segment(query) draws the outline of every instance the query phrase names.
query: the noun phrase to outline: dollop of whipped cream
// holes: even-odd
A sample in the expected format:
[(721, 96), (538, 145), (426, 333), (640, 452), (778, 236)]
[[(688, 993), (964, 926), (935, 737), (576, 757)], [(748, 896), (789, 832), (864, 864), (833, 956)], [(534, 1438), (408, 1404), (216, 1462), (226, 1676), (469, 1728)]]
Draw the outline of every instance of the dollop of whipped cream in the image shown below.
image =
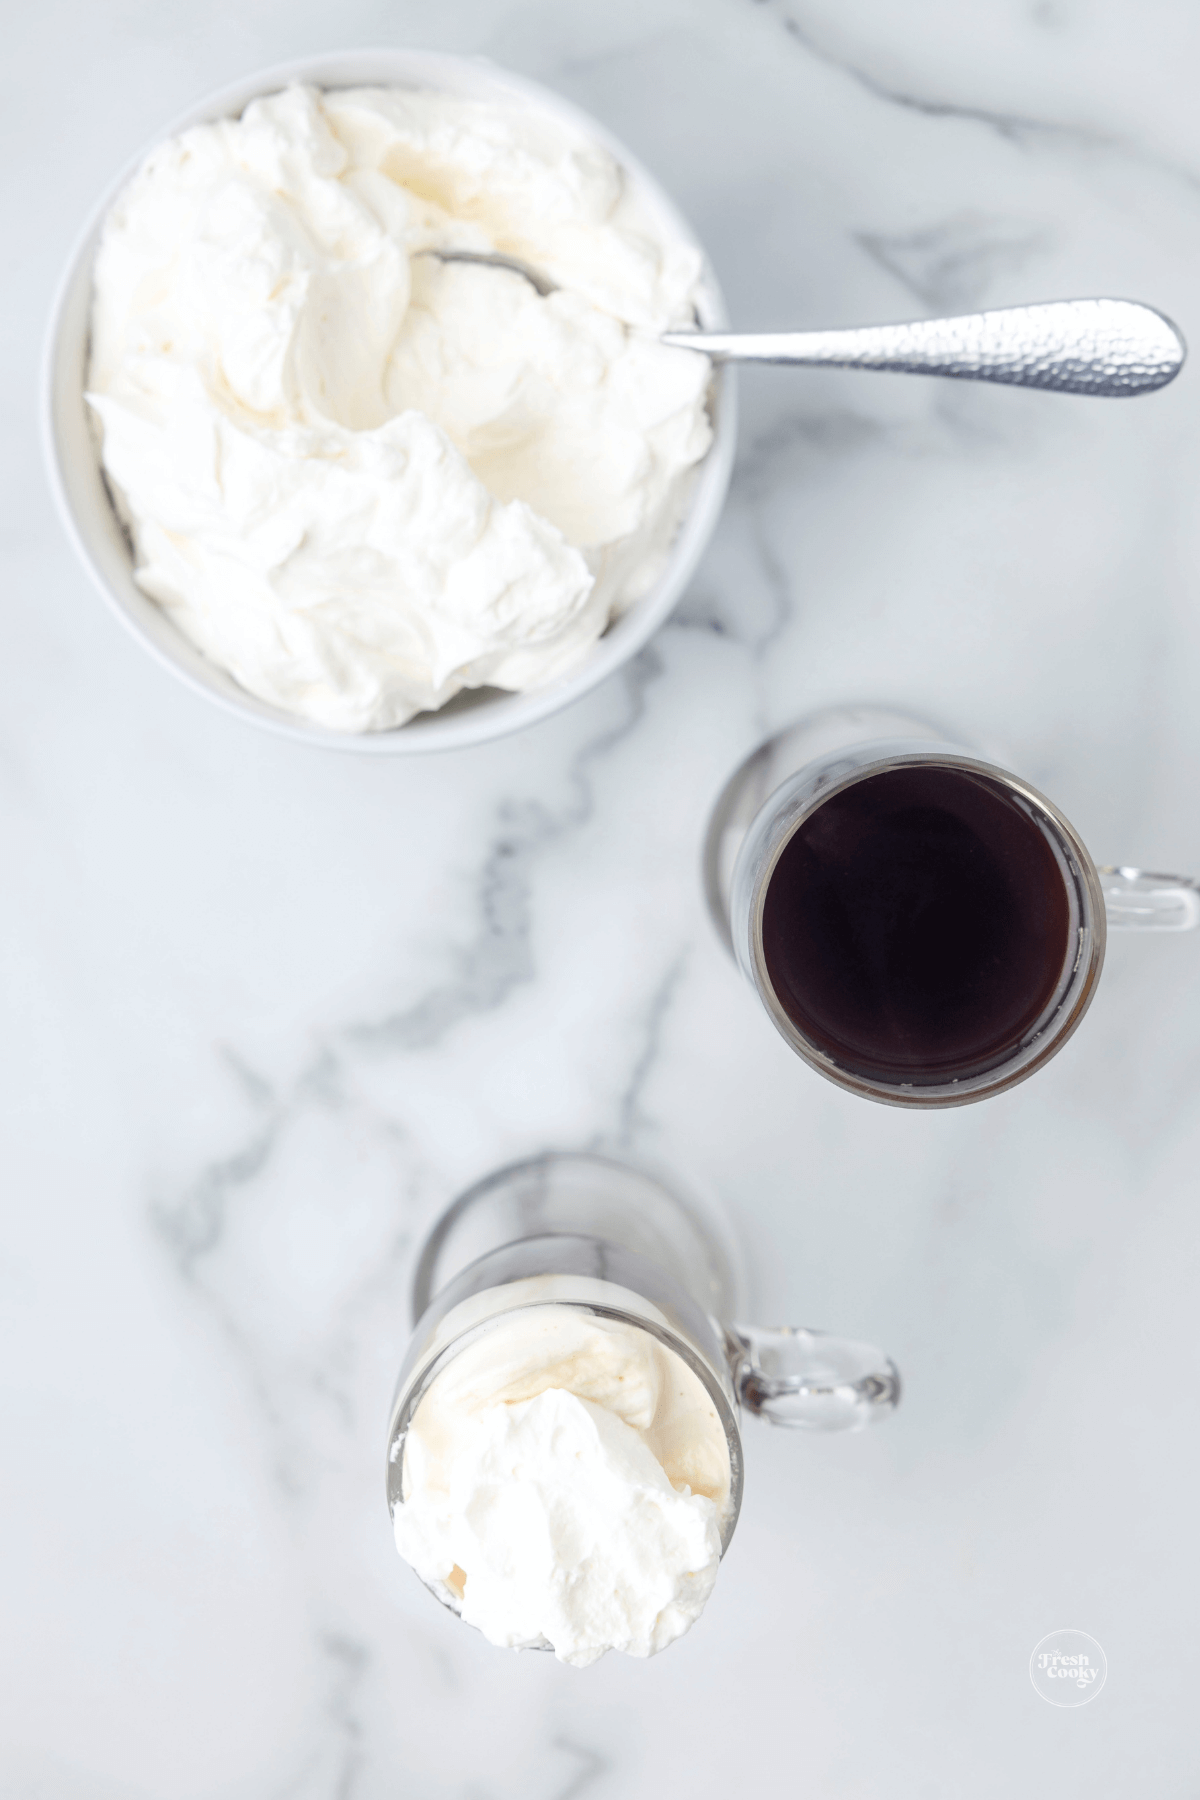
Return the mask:
[[(689, 474), (709, 446), (707, 358), (657, 343), (661, 330), (691, 322), (701, 266), (692, 248), (666, 239), (609, 153), (539, 112), (422, 91), (291, 89), (254, 101), (239, 118), (198, 126), (157, 147), (109, 213), (95, 263), (88, 398), (101, 434), (103, 466), (134, 547), (137, 581), (194, 644), (254, 695), (328, 727), (352, 731), (388, 729), (472, 686), (538, 687), (579, 662), (615, 615), (654, 584), (686, 506)], [(439, 248), (509, 254), (544, 272), (559, 288), (543, 298), (519, 273), (437, 258)]]
[[(505, 1647), (552, 1646), (559, 1659), (583, 1667), (613, 1648), (638, 1657), (653, 1655), (691, 1628), (712, 1592), (730, 1500), (730, 1470), (726, 1438), (710, 1398), (693, 1370), (646, 1331), (551, 1301), (502, 1314), (439, 1373), (417, 1408), (404, 1442), (403, 1503), (393, 1511), (397, 1548), (429, 1585), (444, 1591), (491, 1643)], [(620, 1306), (624, 1290), (598, 1281), (608, 1305)], [(543, 1277), (499, 1291), (528, 1288), (537, 1300)]]

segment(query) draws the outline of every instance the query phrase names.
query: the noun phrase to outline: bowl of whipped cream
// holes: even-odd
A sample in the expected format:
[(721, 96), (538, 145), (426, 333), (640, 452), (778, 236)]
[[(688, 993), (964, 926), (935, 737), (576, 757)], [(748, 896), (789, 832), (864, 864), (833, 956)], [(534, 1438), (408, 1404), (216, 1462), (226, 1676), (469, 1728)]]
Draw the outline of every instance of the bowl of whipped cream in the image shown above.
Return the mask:
[(220, 91), (192, 109), (114, 180), (80, 237), (54, 307), (44, 374), (44, 436), (53, 486), (68, 533), (99, 589), (146, 650), (195, 691), (246, 720), (311, 743), (377, 753), (417, 753), (487, 741), (545, 717), (589, 690), (638, 651), (678, 601), (716, 523), (728, 484), (736, 438), (732, 378), (698, 353), (660, 344), (663, 330), (728, 323), (719, 289), (699, 241), (656, 182), (602, 126), (550, 92), (479, 60), (379, 49), (318, 57), (274, 67)]

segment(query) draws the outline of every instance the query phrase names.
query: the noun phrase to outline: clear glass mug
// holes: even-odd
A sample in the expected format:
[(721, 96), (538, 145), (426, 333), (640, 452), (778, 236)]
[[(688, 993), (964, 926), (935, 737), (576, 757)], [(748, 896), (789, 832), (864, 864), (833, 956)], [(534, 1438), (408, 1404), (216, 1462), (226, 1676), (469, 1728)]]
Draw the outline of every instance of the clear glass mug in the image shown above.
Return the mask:
[[(733, 1261), (718, 1228), (654, 1174), (599, 1155), (552, 1153), (498, 1170), (464, 1193), (439, 1220), (422, 1248), (413, 1282), (412, 1309), (416, 1323), (395, 1391), (387, 1435), (386, 1482), (390, 1512), (404, 1501), (405, 1438), (422, 1400), (449, 1363), (505, 1318), (536, 1305), (570, 1306), (645, 1331), (675, 1354), (701, 1380), (723, 1429), (729, 1456), (730, 1489), (721, 1529), (722, 1557), (734, 1532), (742, 1496), (743, 1458), (738, 1416), (741, 1408), (781, 1426), (821, 1431), (856, 1431), (889, 1415), (900, 1401), (900, 1378), (892, 1362), (875, 1347), (804, 1329), (768, 1329), (724, 1322), (737, 1305)], [(552, 1299), (530, 1302), (526, 1283), (546, 1275), (558, 1277)], [(444, 1583), (425, 1583), (445, 1606), (461, 1613), (462, 1596)]]
[[(717, 929), (787, 1043), (811, 1068), (853, 1093), (888, 1104), (927, 1107), (959, 1105), (1004, 1092), (1042, 1067), (1066, 1043), (1091, 1003), (1102, 968), (1108, 929), (1182, 931), (1200, 924), (1200, 884), (1190, 877), (1157, 874), (1122, 866), (1096, 866), (1076, 831), (1052, 802), (1025, 781), (921, 719), (879, 709), (845, 708), (814, 715), (765, 743), (736, 770), (719, 797), (710, 819), (703, 856), (706, 898)], [(1070, 924), (1061, 971), (1049, 1003), (991, 1068), (938, 1078), (916, 1072), (906, 1081), (854, 1069), (804, 1031), (782, 1002), (769, 973), (762, 932), (767, 892), (782, 855), (798, 831), (828, 799), (870, 776), (929, 764), (982, 777), (1038, 825), (1053, 854), (1064, 886)]]

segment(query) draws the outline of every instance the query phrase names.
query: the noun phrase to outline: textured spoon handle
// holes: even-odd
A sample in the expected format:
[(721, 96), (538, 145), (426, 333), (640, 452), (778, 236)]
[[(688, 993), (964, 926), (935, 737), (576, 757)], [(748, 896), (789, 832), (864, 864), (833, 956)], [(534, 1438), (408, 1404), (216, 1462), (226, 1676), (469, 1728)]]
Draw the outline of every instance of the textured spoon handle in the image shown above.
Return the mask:
[(758, 334), (670, 332), (662, 342), (706, 352), (715, 359), (830, 366), (937, 375), (1010, 384), (1078, 394), (1121, 397), (1152, 391), (1171, 381), (1183, 365), (1187, 350), (1181, 333), (1166, 316), (1145, 304), (1113, 299), (1088, 299), (1027, 305), (962, 316), (900, 324), (817, 331)]

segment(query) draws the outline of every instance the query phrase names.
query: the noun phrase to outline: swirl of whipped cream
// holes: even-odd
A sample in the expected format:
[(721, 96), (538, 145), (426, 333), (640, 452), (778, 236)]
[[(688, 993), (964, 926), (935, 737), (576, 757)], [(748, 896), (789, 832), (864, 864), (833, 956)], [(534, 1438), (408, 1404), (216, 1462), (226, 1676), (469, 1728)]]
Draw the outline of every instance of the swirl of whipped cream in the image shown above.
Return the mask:
[(537, 1276), (473, 1297), (441, 1321), (444, 1336), (487, 1320), (493, 1306), (506, 1308), (436, 1376), (417, 1408), (404, 1440), (403, 1499), (392, 1516), (400, 1554), (495, 1645), (516, 1648), (550, 1645), (561, 1660), (584, 1667), (612, 1648), (642, 1658), (660, 1651), (693, 1626), (713, 1590), (732, 1499), (728, 1443), (711, 1399), (696, 1374), (649, 1332), (558, 1299), (589, 1297), (609, 1307), (644, 1304), (614, 1283)]
[[(258, 697), (332, 729), (385, 730), (471, 686), (538, 687), (577, 663), (616, 615), (654, 583), (686, 505), (689, 474), (709, 446), (707, 359), (657, 343), (658, 332), (690, 321), (701, 268), (693, 250), (664, 240), (607, 152), (538, 113), (423, 91), (291, 89), (254, 101), (239, 118), (195, 127), (156, 148), (109, 213), (95, 265), (88, 398), (101, 435), (103, 467), (134, 547), (137, 581), (194, 644)], [(514, 272), (436, 258), (444, 248), (502, 252), (540, 267), (559, 287), (545, 298)]]

